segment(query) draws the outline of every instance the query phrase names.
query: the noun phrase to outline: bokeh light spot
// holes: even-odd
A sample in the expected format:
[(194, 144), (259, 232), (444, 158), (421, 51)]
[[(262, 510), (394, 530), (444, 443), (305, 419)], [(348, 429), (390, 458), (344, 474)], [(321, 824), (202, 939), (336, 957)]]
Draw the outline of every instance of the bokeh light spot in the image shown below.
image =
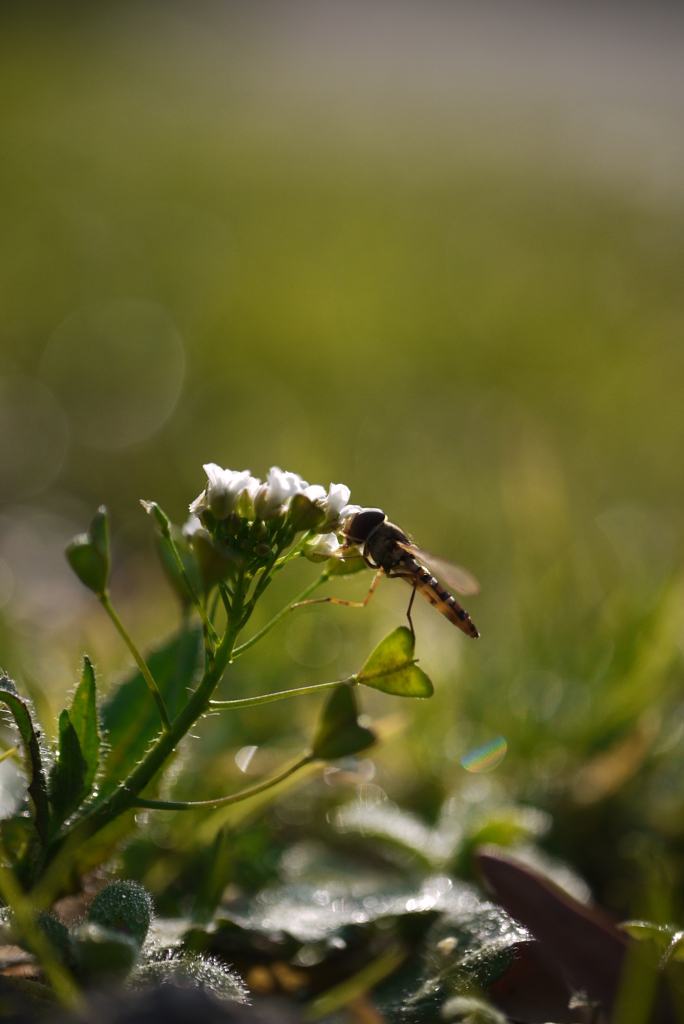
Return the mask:
[(66, 418), (56, 399), (42, 383), (28, 376), (14, 375), (0, 378), (0, 493), (3, 501), (16, 501), (37, 494), (58, 475), (68, 448), (69, 431)]
[(501, 763), (507, 751), (507, 742), (502, 736), (498, 736), (462, 755), (461, 762), (462, 766), (467, 770), (474, 773), (481, 773), (491, 771)]
[(84, 445), (100, 450), (112, 450), (147, 440), (165, 423), (173, 411), (180, 393), (185, 369), (185, 358), (183, 342), (170, 316), (161, 306), (148, 302), (126, 300), (103, 306), (87, 307), (71, 315), (57, 330), (46, 347), (41, 366), (41, 376), (57, 395), (67, 413), (73, 436)]
[(338, 656), (341, 644), (339, 627), (324, 613), (318, 612), (302, 613), (290, 623), (286, 636), (286, 647), (289, 654), (296, 663), (306, 667), (320, 667), (332, 663)]
[(240, 749), (235, 756), (235, 762), (238, 768), (244, 773), (248, 771), (250, 763), (259, 748), (251, 744)]

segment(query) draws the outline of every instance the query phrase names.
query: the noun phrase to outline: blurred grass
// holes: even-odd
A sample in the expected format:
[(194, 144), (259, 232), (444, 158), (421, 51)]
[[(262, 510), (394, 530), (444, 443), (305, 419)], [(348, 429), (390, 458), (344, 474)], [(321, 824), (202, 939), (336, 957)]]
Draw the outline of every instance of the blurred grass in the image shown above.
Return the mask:
[[(586, 871), (602, 897), (626, 912), (634, 873), (656, 848), (678, 885), (684, 849), (681, 550), (684, 448), (682, 335), (684, 242), (681, 195), (655, 202), (620, 182), (593, 177), (553, 145), (553, 103), (517, 115), (507, 98), (493, 113), (483, 101), (405, 107), (308, 93), (258, 46), (258, 31), (233, 8), (221, 23), (154, 6), (102, 7), (4, 14), (0, 36), (0, 244), (1, 374), (39, 376), (46, 345), (66, 318), (82, 308), (133, 299), (159, 304), (184, 339), (187, 375), (175, 411), (157, 433), (137, 444), (103, 452), (73, 438), (60, 473), (46, 488), (16, 499), (83, 528), (97, 504), (108, 503), (118, 530), (119, 596), (140, 640), (158, 638), (171, 624), (174, 609), (154, 561), (139, 497), (156, 498), (179, 523), (203, 483), (202, 462), (211, 461), (263, 475), (274, 462), (315, 482), (344, 481), (361, 504), (381, 506), (423, 545), (466, 564), (482, 580), (483, 594), (467, 604), (483, 638), (473, 647), (426, 607), (416, 611), (420, 654), (439, 690), (430, 704), (402, 706), (409, 729), (378, 755), (378, 783), (393, 797), (436, 817), (441, 799), (463, 787), (487, 800), (507, 791), (555, 813), (551, 847)], [(341, 609), (314, 612), (340, 650), (327, 664), (301, 665), (288, 652), (302, 646), (285, 628), (269, 638), (261, 655), (235, 668), (234, 695), (327, 678), (359, 668), (371, 644), (402, 618), (408, 589), (385, 582), (366, 615)], [(86, 624), (44, 634), (16, 615), (26, 581), (19, 576), (1, 630), (4, 666), (40, 688), (53, 710), (85, 644), (107, 671), (125, 664), (97, 610), (81, 604)], [(295, 743), (318, 703), (307, 698), (287, 716), (270, 709), (204, 723), (202, 750), (192, 748), (193, 778), (210, 780), (244, 743)], [(509, 741), (506, 765), (474, 790), (458, 759), (467, 747), (497, 732)], [(299, 588), (293, 579), (274, 588), (265, 616)], [(5, 535), (26, 509), (10, 501), (2, 508)], [(388, 699), (364, 693), (364, 707), (386, 715)], [(43, 564), (23, 568), (39, 587)], [(360, 594), (365, 579), (339, 586)]]

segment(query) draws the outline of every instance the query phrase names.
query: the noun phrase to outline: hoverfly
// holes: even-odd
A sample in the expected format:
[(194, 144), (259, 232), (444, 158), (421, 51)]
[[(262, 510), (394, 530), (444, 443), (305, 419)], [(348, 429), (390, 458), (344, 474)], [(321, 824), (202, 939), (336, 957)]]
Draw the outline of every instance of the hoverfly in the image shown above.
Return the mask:
[(407, 611), (407, 616), (412, 633), (415, 637), (410, 611), (417, 591), (450, 621), (470, 637), (478, 638), (480, 634), (468, 614), (436, 577), (441, 577), (449, 587), (461, 594), (470, 595), (479, 592), (479, 585), (472, 575), (461, 567), (432, 555), (412, 543), (407, 535), (397, 526), (388, 521), (386, 514), (378, 508), (364, 508), (346, 520), (343, 530), (345, 542), (340, 551), (340, 558), (348, 557), (349, 548), (357, 547), (368, 567), (378, 570), (364, 602), (351, 602), (333, 598), (324, 598), (317, 601), (363, 607), (368, 603), (381, 576), (404, 579), (413, 589)]

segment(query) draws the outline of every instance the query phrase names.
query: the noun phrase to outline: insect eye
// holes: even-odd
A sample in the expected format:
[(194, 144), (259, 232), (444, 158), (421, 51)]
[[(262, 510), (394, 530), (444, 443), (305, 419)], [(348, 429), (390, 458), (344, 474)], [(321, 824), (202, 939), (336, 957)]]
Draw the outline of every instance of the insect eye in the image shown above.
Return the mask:
[(353, 516), (347, 525), (345, 532), (348, 540), (358, 544), (365, 542), (373, 528), (385, 521), (386, 517), (385, 513), (381, 510), (376, 508), (365, 509)]

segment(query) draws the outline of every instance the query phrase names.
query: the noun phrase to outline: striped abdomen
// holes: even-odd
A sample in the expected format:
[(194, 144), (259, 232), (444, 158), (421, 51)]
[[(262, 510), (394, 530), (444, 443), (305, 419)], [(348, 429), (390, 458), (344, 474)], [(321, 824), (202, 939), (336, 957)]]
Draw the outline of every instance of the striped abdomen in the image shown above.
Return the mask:
[(436, 608), (455, 625), (472, 638), (479, 638), (479, 633), (469, 615), (458, 603), (450, 592), (424, 567), (409, 555), (403, 561), (401, 568), (406, 568), (407, 574), (403, 577), (411, 586), (416, 585), (416, 589)]

